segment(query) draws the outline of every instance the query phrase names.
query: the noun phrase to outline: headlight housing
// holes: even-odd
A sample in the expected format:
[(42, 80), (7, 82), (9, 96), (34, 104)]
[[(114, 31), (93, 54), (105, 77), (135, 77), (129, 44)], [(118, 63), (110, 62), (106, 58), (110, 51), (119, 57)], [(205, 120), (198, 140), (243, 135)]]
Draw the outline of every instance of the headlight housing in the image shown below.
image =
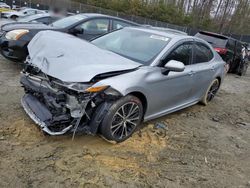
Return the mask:
[(84, 92), (93, 93), (97, 93), (103, 91), (109, 87), (109, 86), (106, 85), (102, 86), (91, 86), (90, 84), (78, 83), (72, 83), (68, 85), (67, 84), (67, 88), (71, 89), (78, 92)]
[(106, 85), (100, 86), (93, 86), (92, 84), (82, 83), (60, 83), (56, 81), (54, 81), (54, 84), (62, 86), (67, 88), (71, 90), (83, 93), (97, 93), (105, 90), (111, 86)]
[(66, 86), (66, 87), (72, 90), (79, 92), (85, 92), (86, 89), (90, 87), (90, 85), (89, 84), (79, 83), (71, 83)]
[(18, 40), (19, 39), (24, 35), (30, 32), (28, 31), (30, 30), (21, 29), (17, 29), (19, 30), (14, 30), (10, 31), (5, 35), (6, 39), (11, 40)]

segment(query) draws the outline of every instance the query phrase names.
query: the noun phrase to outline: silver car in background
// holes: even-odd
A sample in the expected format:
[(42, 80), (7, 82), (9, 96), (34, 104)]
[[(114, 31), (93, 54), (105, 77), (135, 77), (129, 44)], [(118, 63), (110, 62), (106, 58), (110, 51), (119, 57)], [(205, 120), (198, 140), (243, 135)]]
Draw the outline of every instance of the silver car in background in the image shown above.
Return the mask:
[(15, 20), (19, 18), (22, 18), (28, 16), (38, 14), (42, 14), (47, 12), (45, 11), (36, 9), (28, 8), (24, 8), (18, 11), (10, 11), (1, 13), (1, 17), (4, 18), (12, 19)]
[(94, 40), (90, 43), (69, 35), (52, 31), (43, 31), (37, 34), (28, 46), (30, 56), (27, 61), (26, 67), (23, 71), (21, 81), (26, 93), (22, 99), (22, 105), (29, 116), (47, 133), (51, 135), (59, 135), (71, 132), (83, 131), (92, 134), (100, 134), (107, 140), (118, 142), (122, 142), (131, 136), (141, 122), (156, 118), (201, 102), (205, 105), (214, 98), (223, 80), (225, 73), (224, 67), (225, 63), (209, 44), (201, 39), (184, 35), (178, 32), (159, 31), (155, 29), (145, 28), (128, 27), (105, 35)]

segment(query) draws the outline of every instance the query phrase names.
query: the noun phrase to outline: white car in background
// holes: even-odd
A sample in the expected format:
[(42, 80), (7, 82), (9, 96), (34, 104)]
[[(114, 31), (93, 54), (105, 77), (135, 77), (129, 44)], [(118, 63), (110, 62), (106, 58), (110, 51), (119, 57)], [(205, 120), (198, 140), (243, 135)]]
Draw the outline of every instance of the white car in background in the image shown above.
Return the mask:
[(0, 8), (9, 9), (11, 9), (10, 6), (5, 3), (1, 2), (0, 3)]
[(40, 14), (46, 13), (46, 11), (39, 10), (30, 8), (27, 8), (23, 9), (19, 11), (14, 11), (6, 12), (2, 13), (1, 17), (4, 18), (8, 18), (16, 20), (18, 18), (20, 18), (31, 15)]

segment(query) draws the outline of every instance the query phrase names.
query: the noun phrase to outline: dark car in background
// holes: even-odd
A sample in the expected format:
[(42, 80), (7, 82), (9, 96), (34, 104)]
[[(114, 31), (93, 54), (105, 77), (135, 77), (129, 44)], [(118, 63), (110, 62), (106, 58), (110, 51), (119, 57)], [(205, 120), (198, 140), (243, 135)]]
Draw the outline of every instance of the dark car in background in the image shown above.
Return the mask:
[(203, 31), (199, 31), (195, 36), (204, 40), (211, 44), (214, 48), (216, 52), (217, 51), (225, 62), (229, 65), (229, 71), (227, 72), (235, 73), (239, 73), (239, 67), (241, 62), (242, 50), (242, 46), (243, 44), (239, 41), (233, 38), (215, 33)]
[(28, 54), (27, 46), (34, 36), (39, 32), (43, 30), (51, 30), (58, 31), (71, 34), (78, 37), (89, 41), (90, 40), (97, 37), (109, 32), (128, 26), (137, 26), (139, 24), (115, 17), (99, 14), (77, 14), (79, 15), (70, 16), (59, 20), (49, 25), (34, 23), (7, 25), (2, 27), (0, 33), (0, 41), (1, 53), (4, 57), (13, 61), (24, 61)]
[(17, 24), (24, 23), (30, 23), (28, 22), (37, 23), (42, 23), (48, 25), (58, 20), (63, 18), (64, 16), (51, 13), (45, 13), (43, 14), (38, 14), (32, 15), (17, 19), (17, 20), (4, 19), (4, 20), (0, 22), (2, 23), (1, 27), (5, 27), (7, 25), (13, 25), (19, 23)]
[(37, 14), (33, 15), (18, 19), (17, 21), (18, 23), (23, 22), (41, 23), (48, 25), (51, 24), (56, 21), (63, 18), (63, 16), (51, 13), (46, 13), (42, 14)]

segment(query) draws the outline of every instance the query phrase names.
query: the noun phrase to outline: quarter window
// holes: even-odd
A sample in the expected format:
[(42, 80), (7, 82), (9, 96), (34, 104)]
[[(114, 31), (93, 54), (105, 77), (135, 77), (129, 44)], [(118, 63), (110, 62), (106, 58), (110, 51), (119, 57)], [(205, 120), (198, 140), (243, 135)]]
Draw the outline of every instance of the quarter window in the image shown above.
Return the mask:
[(189, 65), (192, 58), (192, 44), (183, 44), (178, 47), (167, 56), (164, 60), (164, 64), (165, 64), (171, 60), (174, 60), (182, 62), (185, 65)]
[(200, 43), (196, 44), (195, 44), (194, 48), (195, 56), (194, 60), (194, 64), (208, 62), (213, 58), (213, 53), (210, 48)]

